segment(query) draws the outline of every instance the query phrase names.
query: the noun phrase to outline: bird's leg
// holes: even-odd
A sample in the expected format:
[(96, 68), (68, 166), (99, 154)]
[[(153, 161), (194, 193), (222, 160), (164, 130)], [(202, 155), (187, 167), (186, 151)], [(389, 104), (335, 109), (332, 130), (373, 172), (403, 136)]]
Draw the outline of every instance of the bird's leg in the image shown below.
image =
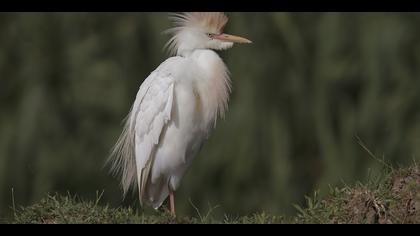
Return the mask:
[(174, 217), (175, 215), (175, 209), (174, 196), (174, 192), (172, 191), (170, 191), (170, 207), (171, 213)]

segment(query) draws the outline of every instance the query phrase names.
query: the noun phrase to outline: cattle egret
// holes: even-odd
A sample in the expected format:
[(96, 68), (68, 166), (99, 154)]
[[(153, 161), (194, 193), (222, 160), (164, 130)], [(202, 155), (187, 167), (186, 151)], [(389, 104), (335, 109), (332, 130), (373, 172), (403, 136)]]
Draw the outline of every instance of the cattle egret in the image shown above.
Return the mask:
[(223, 33), (223, 29), (229, 19), (225, 14), (217, 12), (194, 13), (171, 14), (170, 18), (176, 26), (166, 31), (172, 35), (166, 46), (174, 56), (169, 58), (147, 77), (141, 85), (133, 105), (126, 119), (123, 130), (110, 156), (112, 164), (111, 171), (121, 174), (121, 184), (125, 196), (130, 187), (137, 187), (141, 206), (145, 204), (158, 209), (170, 195), (170, 212), (175, 215), (174, 194), (178, 187), (183, 176), (212, 130), (215, 126), (218, 116), (223, 117), (227, 109), (231, 87), (230, 83), (229, 72), (221, 58), (212, 50), (224, 50), (232, 47), (234, 43), (252, 43), (248, 39)]

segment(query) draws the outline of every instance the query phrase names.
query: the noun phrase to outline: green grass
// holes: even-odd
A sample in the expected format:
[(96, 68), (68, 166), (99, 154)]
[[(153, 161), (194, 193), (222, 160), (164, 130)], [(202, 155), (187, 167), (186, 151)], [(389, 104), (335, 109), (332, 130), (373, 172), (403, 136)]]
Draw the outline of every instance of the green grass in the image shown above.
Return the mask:
[(388, 166), (381, 176), (371, 176), (369, 182), (364, 184), (358, 183), (353, 186), (348, 186), (341, 188), (331, 188), (329, 194), (321, 200), (317, 191), (312, 197), (307, 197), (307, 207), (295, 206), (298, 212), (296, 216), (291, 217), (277, 216), (270, 215), (264, 212), (252, 214), (248, 216), (236, 217), (225, 216), (224, 219), (214, 219), (211, 214), (211, 210), (204, 216), (197, 211), (197, 217), (174, 217), (166, 211), (159, 211), (154, 214), (147, 215), (140, 213), (131, 208), (112, 208), (99, 204), (102, 195), (97, 194), (96, 201), (84, 201), (75, 196), (49, 195), (38, 203), (27, 207), (13, 207), (13, 218), (5, 223), (65, 224), (81, 223), (94, 224), (105, 224), (109, 223), (124, 224), (134, 224), (147, 223), (151, 224), (198, 223), (260, 224), (281, 223), (420, 223), (420, 168), (416, 163), (409, 168), (394, 169)]
[(133, 208), (111, 208), (107, 206), (98, 205), (99, 197), (95, 202), (89, 201), (83, 201), (74, 196), (65, 196), (57, 195), (50, 195), (43, 199), (38, 203), (28, 207), (21, 207), (15, 211), (13, 218), (5, 223), (28, 224), (203, 224), (226, 223), (281, 223), (282, 219), (278, 217), (268, 215), (264, 213), (254, 214), (248, 216), (236, 218), (225, 216), (224, 220), (217, 220), (211, 217), (211, 210), (205, 215), (200, 215), (197, 217), (174, 217), (167, 211), (159, 211), (154, 214), (147, 214), (137, 213)]

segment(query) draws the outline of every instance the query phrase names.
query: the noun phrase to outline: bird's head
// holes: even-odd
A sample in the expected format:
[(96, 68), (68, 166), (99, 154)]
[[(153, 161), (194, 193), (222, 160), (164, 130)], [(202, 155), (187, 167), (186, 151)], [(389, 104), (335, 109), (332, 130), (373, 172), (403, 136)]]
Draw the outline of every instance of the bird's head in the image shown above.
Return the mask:
[(250, 40), (241, 37), (223, 33), (223, 30), (228, 20), (227, 16), (223, 13), (219, 12), (190, 12), (186, 13), (173, 14), (169, 17), (173, 22), (175, 26), (165, 32), (173, 35), (166, 45), (166, 46), (172, 54), (182, 55), (190, 52), (196, 49), (203, 49), (224, 50), (232, 47), (234, 43), (251, 43)]

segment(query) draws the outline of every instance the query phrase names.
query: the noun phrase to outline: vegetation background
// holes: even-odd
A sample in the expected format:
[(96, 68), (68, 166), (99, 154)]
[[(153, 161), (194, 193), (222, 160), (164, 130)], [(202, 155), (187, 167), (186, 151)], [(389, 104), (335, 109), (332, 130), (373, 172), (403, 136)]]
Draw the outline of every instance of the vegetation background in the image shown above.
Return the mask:
[[(227, 52), (221, 53), (231, 72), (233, 87), (229, 111), (224, 121), (219, 121), (217, 128), (186, 175), (176, 197), (178, 215), (195, 214), (194, 206), (206, 213), (208, 206), (220, 205), (213, 213), (238, 215), (261, 211), (273, 214), (294, 214), (293, 203), (304, 204), (304, 195), (319, 189), (321, 194), (328, 192), (329, 186), (341, 186), (345, 183), (362, 181), (381, 170), (381, 164), (371, 158), (358, 142), (359, 137), (373, 154), (391, 163), (404, 166), (420, 160), (420, 13), (227, 13), (230, 19), (225, 31), (250, 38), (254, 43), (250, 45), (238, 45)], [(168, 55), (161, 49), (169, 37), (160, 33), (171, 26), (165, 13), (0, 13), (0, 216), (9, 215), (13, 191), (15, 204), (26, 205), (39, 201), (49, 192), (72, 193), (86, 199), (95, 199), (98, 191), (104, 191), (102, 199), (113, 206), (136, 205), (136, 194), (122, 201), (118, 180), (108, 175), (104, 162), (122, 129), (121, 122), (129, 110), (141, 83)]]

